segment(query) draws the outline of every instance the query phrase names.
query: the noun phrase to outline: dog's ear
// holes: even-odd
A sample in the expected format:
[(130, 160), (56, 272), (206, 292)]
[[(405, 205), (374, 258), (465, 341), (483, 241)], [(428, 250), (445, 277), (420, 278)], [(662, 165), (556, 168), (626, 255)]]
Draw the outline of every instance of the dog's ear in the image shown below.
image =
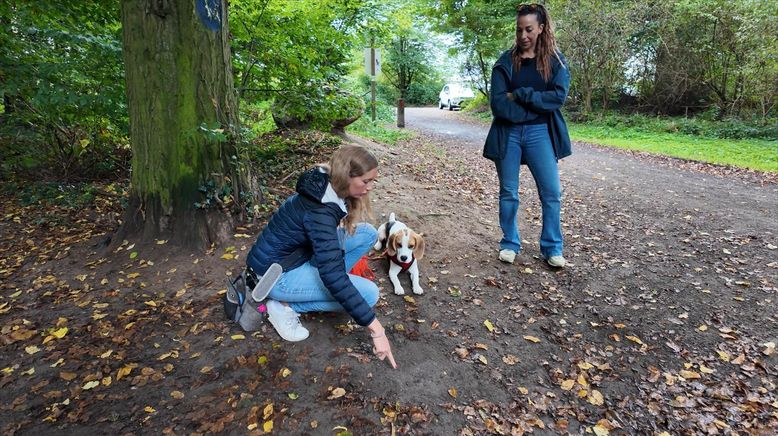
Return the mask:
[(424, 240), (421, 235), (414, 232), (413, 234), (414, 244), (413, 254), (416, 259), (420, 259), (423, 258), (425, 249), (425, 244)]
[(389, 235), (387, 241), (386, 247), (386, 251), (387, 255), (392, 256), (396, 255), (397, 251), (397, 242), (398, 236), (401, 236), (401, 232), (396, 232)]

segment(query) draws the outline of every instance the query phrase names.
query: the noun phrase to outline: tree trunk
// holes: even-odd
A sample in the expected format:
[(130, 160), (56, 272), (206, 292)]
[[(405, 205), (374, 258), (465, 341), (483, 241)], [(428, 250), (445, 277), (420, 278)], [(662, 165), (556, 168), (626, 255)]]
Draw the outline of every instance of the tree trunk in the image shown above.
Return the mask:
[[(217, 242), (230, 233), (234, 215), (227, 209), (241, 203), (240, 192), (249, 192), (251, 176), (239, 172), (239, 154), (233, 140), (239, 122), (231, 66), (226, 4), (221, 0), (122, 0), (123, 51), (126, 75), (131, 144), (133, 152), (130, 198), (123, 225), (114, 243), (130, 237), (138, 238), (143, 242), (161, 238), (186, 247), (201, 249)], [(214, 187), (206, 194), (198, 190), (209, 184)], [(212, 207), (196, 207), (196, 203), (206, 204), (209, 199)]]

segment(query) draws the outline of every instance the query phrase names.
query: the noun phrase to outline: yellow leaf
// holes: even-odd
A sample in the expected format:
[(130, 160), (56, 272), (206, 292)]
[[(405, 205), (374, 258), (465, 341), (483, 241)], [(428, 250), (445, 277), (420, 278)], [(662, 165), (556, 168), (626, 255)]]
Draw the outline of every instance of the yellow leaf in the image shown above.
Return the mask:
[(263, 425), (263, 431), (266, 433), (270, 433), (273, 429), (273, 422), (271, 419), (270, 421), (266, 421)]
[(236, 334), (231, 336), (231, 339), (236, 340), (241, 340), (245, 339), (245, 336), (242, 334)]
[(327, 398), (331, 400), (339, 398), (344, 396), (346, 393), (345, 389), (339, 387), (334, 389), (331, 391), (331, 395)]
[(645, 345), (644, 344), (641, 340), (641, 339), (636, 336), (634, 336), (626, 335), (625, 338), (633, 342), (637, 343), (641, 345)]
[(273, 403), (269, 403), (263, 410), (263, 419), (267, 420), (273, 413)]
[(157, 307), (157, 305), (155, 301), (151, 300), (149, 301), (145, 301), (144, 304), (153, 307)]
[(68, 328), (67, 327), (63, 327), (61, 328), (56, 330), (51, 333), (53, 336), (59, 339), (63, 338), (68, 332)]
[(126, 324), (124, 328), (126, 330), (130, 330), (128, 329), (132, 328), (135, 323), (136, 322), (131, 322), (127, 324)]
[(177, 391), (172, 391), (170, 394), (171, 397), (175, 399), (181, 399), (185, 397), (185, 394), (181, 392), (176, 390)]
[(10, 295), (9, 298), (13, 298), (12, 299), (17, 297), (21, 295), (22, 291), (20, 291), (22, 290), (18, 291)]
[(134, 273), (130, 273), (129, 275), (128, 273), (126, 277), (130, 279), (134, 279), (140, 276), (140, 273), (136, 273), (138, 272)]
[(26, 353), (31, 355), (36, 353), (40, 351), (40, 350), (41, 349), (34, 345), (30, 346), (25, 347), (25, 351)]
[(412, 304), (416, 304), (416, 302), (414, 298), (406, 295), (405, 297), (404, 295), (404, 300), (409, 303)]
[(703, 324), (698, 327), (699, 332), (700, 331), (703, 332), (707, 330), (708, 328), (708, 326), (704, 324)]
[(106, 376), (108, 377), (104, 377), (101, 381), (101, 384), (105, 386), (110, 386), (112, 382), (112, 377), (110, 376)]
[(604, 400), (603, 396), (600, 392), (596, 390), (592, 390), (587, 399), (590, 403), (594, 405), (599, 406), (604, 404)]
[(538, 343), (542, 341), (538, 338), (533, 336), (526, 335), (522, 337), (524, 338), (524, 339), (534, 343)]
[(211, 372), (213, 368), (212, 366), (203, 366), (205, 367), (201, 368), (200, 372), (205, 374)]
[(482, 364), (487, 365), (488, 365), (488, 361), (486, 357), (482, 355), (480, 355), (479, 354), (478, 359)]
[(250, 431), (252, 431), (258, 427), (257, 423), (252, 423), (248, 425), (247, 428)]
[(110, 356), (113, 352), (113, 350), (111, 349), (105, 352), (100, 355), (100, 358), (104, 359)]
[(150, 413), (155, 413), (156, 411), (155, 409), (150, 406), (146, 406), (144, 409), (145, 412)]
[(730, 355), (727, 353), (723, 351), (718, 350), (716, 351), (721, 360), (722, 360), (725, 362), (729, 362), (730, 360)]
[(134, 367), (129, 365), (128, 365), (119, 369), (117, 373), (116, 379), (117, 381), (124, 377), (129, 375), (132, 371)]
[(281, 371), (281, 376), (284, 378), (288, 377), (293, 372), (287, 368), (283, 368)]
[(487, 319), (483, 323), (489, 331), (489, 332), (493, 332), (494, 331), (494, 327), (492, 323)]
[(682, 370), (681, 369), (680, 374), (684, 379), (697, 379), (701, 378), (700, 374), (694, 371)]
[(100, 281), (101, 286), (102, 285), (105, 285), (109, 283), (108, 279), (104, 278)]
[(35, 369), (36, 368), (32, 367), (26, 371), (21, 372), (21, 374), (30, 376), (34, 374), (35, 373)]
[(568, 391), (572, 389), (575, 383), (575, 381), (571, 379), (565, 379), (567, 380), (563, 380), (561, 384), (561, 389)]
[[(222, 255), (221, 258), (224, 259), (230, 260), (235, 258), (235, 255), (230, 253), (226, 253)], [(272, 427), (272, 423), (271, 421), (271, 425)]]
[(259, 365), (263, 365), (267, 363), (267, 357), (263, 355), (258, 358), (258, 363)]
[(448, 391), (449, 395), (453, 398), (457, 398), (458, 394), (457, 389), (452, 387)]
[(584, 398), (588, 395), (588, 391), (584, 389), (580, 389), (579, 391), (578, 389), (578, 397), (580, 398)]
[(525, 387), (519, 387), (518, 390), (522, 395), (527, 395), (528, 393), (528, 389)]
[(709, 368), (701, 364), (699, 366), (701, 372), (706, 374), (710, 374), (715, 372), (715, 370)]
[(56, 362), (49, 366), (53, 368), (60, 366), (64, 363), (64, 359), (63, 358), (59, 358)]
[(157, 240), (156, 243), (158, 245), (162, 245), (167, 243), (169, 241), (165, 240)]
[(94, 381), (87, 382), (82, 388), (84, 390), (89, 390), (93, 388), (98, 386), (100, 384), (98, 381), (94, 380)]
[(605, 436), (609, 435), (609, 430), (605, 427), (604, 427), (599, 424), (598, 424), (591, 428), (594, 432), (596, 436)]
[(583, 370), (587, 370), (593, 367), (594, 366), (587, 362), (579, 362), (577, 366), (581, 369)]
[(580, 374), (577, 379), (578, 384), (585, 388), (589, 386), (589, 385), (584, 375), (585, 374)]

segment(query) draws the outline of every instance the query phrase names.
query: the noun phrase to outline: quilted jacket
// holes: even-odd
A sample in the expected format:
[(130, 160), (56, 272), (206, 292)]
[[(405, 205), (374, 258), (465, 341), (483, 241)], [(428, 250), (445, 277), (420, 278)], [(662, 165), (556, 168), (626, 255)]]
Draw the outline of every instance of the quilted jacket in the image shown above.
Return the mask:
[(372, 322), (375, 317), (375, 313), (351, 282), (345, 269), (344, 253), (337, 231), (340, 222), (347, 214), (345, 202), (337, 196), (329, 181), (329, 176), (322, 168), (314, 168), (302, 174), (295, 185), (297, 193), (288, 198), (275, 213), (261, 233), (247, 256), (247, 264), (255, 273), (262, 275), (273, 262), (285, 264), (285, 271), (291, 270), (309, 261), (318, 268), (321, 280), (335, 300), (339, 302), (358, 324), (365, 326)]

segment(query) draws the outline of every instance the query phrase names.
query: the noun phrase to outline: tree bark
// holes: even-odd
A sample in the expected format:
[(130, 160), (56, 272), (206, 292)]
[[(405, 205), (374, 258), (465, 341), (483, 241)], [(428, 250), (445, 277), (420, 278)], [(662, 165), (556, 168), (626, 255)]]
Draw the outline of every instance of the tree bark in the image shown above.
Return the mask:
[[(180, 246), (201, 249), (218, 242), (230, 233), (235, 216), (227, 208), (241, 203), (240, 192), (252, 192), (251, 176), (240, 171), (239, 156), (234, 140), (239, 120), (231, 66), (226, 3), (220, 0), (122, 0), (123, 53), (125, 65), (130, 127), (130, 140), (133, 152), (130, 198), (124, 221), (115, 243), (129, 237), (139, 238), (141, 242), (164, 238)], [(194, 205), (205, 202), (206, 196), (197, 189), (213, 181), (214, 193), (222, 193), (223, 187), (229, 187), (230, 194), (211, 199), (217, 207), (199, 208)], [(203, 4), (207, 7), (198, 11), (195, 4)]]

